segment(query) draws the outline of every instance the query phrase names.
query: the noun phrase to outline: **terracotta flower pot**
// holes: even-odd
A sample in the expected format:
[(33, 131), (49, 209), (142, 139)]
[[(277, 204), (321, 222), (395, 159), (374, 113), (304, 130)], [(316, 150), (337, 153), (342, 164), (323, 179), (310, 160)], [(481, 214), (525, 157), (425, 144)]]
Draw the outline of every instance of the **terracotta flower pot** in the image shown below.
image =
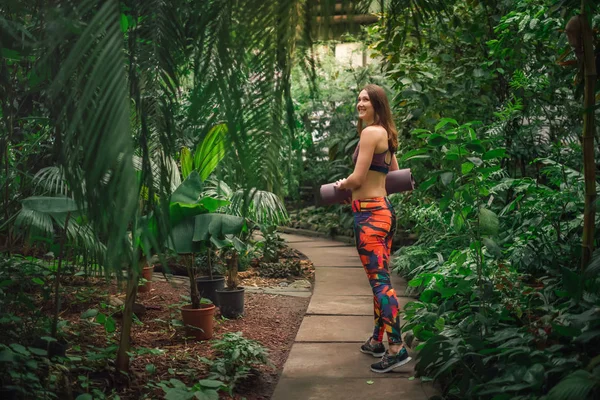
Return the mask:
[(142, 271), (142, 277), (146, 280), (145, 284), (138, 287), (138, 291), (139, 293), (143, 293), (150, 292), (150, 291), (152, 287), (152, 278), (154, 267), (153, 265), (149, 266), (145, 266)]
[[(199, 309), (193, 309), (191, 305), (182, 306), (181, 310), (183, 321), (186, 326), (186, 330), (188, 335), (193, 337), (198, 340), (207, 340), (213, 337), (214, 313), (216, 308), (214, 304), (201, 304)], [(193, 328), (187, 328), (189, 326)]]

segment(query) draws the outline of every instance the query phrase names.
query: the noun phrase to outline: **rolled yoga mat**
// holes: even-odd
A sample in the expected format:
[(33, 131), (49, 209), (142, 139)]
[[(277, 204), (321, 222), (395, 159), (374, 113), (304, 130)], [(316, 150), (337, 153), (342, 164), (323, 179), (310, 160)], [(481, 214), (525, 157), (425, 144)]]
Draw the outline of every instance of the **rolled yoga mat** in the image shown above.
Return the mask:
[[(386, 177), (386, 190), (387, 194), (409, 191), (413, 190), (415, 186), (415, 182), (410, 169), (400, 169), (388, 173)], [(339, 190), (335, 188), (335, 183), (321, 185), (320, 191), (321, 203), (325, 205), (338, 204), (351, 201), (352, 195), (351, 190)]]

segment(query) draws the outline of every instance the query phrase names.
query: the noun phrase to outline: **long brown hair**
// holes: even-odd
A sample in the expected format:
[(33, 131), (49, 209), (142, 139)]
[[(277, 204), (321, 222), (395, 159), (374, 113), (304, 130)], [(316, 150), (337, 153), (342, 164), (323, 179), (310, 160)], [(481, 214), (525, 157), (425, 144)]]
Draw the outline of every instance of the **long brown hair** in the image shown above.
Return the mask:
[[(384, 91), (380, 86), (373, 84), (368, 84), (363, 88), (367, 93), (372, 104), (375, 116), (374, 125), (382, 126), (387, 132), (388, 138), (388, 146), (392, 154), (398, 149), (398, 134), (392, 115), (387, 96)], [(363, 128), (363, 121), (359, 117), (358, 124), (358, 129), (359, 135)]]

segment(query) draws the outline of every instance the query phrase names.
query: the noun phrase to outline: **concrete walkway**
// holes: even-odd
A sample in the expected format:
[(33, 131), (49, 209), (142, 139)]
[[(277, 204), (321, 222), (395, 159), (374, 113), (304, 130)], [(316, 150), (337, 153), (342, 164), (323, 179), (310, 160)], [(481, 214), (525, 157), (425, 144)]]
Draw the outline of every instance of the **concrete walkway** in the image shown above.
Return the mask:
[[(313, 261), (316, 271), (314, 292), (273, 396), (272, 400), (363, 400), (379, 398), (390, 398), (408, 400), (425, 400), (436, 392), (430, 386), (423, 384), (417, 379), (409, 380), (414, 374), (414, 361), (388, 374), (377, 374), (370, 371), (370, 364), (376, 362), (376, 358), (360, 353), (359, 347), (373, 332), (373, 303), (371, 289), (355, 248), (349, 244), (319, 238), (282, 234), (288, 245), (302, 252)], [(391, 280), (399, 296), (406, 290), (406, 281), (394, 275)], [(400, 297), (400, 302), (403, 306), (412, 299)]]

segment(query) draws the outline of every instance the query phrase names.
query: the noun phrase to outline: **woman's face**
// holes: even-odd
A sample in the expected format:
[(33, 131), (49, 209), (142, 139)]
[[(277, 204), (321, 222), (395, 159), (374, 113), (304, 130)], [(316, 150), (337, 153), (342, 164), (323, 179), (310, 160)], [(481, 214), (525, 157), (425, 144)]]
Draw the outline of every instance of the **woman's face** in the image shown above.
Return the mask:
[(357, 109), (359, 118), (366, 122), (372, 122), (375, 116), (374, 113), (374, 109), (371, 102), (368, 94), (366, 90), (362, 90), (358, 97)]

